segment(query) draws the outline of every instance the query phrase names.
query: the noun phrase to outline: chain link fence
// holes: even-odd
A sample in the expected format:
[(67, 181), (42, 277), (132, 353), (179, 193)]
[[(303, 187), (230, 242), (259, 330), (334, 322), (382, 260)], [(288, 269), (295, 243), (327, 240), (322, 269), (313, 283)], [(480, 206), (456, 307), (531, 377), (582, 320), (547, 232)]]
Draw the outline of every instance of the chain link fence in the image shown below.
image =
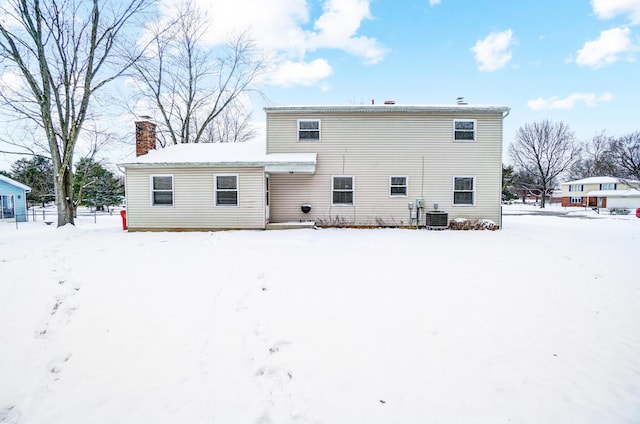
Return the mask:
[[(13, 216), (0, 219), (0, 222), (7, 223), (15, 223), (16, 229), (19, 229), (20, 225), (29, 222), (41, 222), (47, 225), (51, 225), (57, 222), (57, 208), (52, 208), (32, 207), (27, 210), (27, 213), (12, 213)], [(111, 207), (104, 211), (99, 211), (94, 208), (79, 208), (76, 210), (75, 217), (91, 217), (96, 224), (99, 216), (113, 216), (114, 214), (118, 214), (120, 209)]]

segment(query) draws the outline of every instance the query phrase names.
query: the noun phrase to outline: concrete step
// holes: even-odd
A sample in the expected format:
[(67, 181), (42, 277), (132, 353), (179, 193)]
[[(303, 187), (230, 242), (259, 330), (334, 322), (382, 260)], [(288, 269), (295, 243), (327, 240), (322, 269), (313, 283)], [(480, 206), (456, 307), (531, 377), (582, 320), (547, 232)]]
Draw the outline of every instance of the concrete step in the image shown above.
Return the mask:
[(311, 221), (307, 221), (303, 222), (294, 222), (272, 223), (266, 223), (266, 230), (273, 230), (296, 229), (311, 229), (315, 228), (315, 222)]

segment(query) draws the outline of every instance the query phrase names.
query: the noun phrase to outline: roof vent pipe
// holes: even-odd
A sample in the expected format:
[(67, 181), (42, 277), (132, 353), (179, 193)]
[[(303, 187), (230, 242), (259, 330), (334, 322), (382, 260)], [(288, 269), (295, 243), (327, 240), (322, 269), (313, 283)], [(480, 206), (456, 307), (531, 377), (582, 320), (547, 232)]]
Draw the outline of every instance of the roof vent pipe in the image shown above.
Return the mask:
[(387, 100), (383, 103), (386, 105), (395, 105), (396, 102), (393, 100)]

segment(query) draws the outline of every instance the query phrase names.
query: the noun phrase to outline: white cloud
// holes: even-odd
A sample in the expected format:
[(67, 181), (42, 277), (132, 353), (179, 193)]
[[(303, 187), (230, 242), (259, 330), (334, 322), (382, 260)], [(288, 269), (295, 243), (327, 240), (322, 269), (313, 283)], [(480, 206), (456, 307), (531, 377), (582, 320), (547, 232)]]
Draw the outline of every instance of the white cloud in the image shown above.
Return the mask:
[(378, 43), (376, 39), (356, 35), (362, 21), (366, 19), (371, 19), (369, 8), (369, 0), (327, 0), (323, 7), (323, 13), (314, 24), (315, 33), (309, 33), (310, 48), (334, 48), (346, 51), (356, 56), (362, 57), (366, 63), (374, 64), (382, 60), (386, 52)]
[(629, 52), (632, 48), (629, 28), (620, 27), (602, 31), (598, 39), (586, 42), (582, 49), (578, 50), (578, 55), (575, 62), (579, 65), (597, 68), (614, 63), (618, 60), (621, 53)]
[(478, 41), (471, 50), (474, 52), (475, 58), (479, 65), (479, 70), (484, 71), (494, 71), (503, 68), (511, 60), (512, 55), (509, 49), (513, 42), (513, 33), (511, 29), (500, 32), (494, 32), (490, 34), (484, 39)]
[(618, 15), (628, 15), (632, 23), (636, 24), (640, 23), (640, 0), (593, 0), (591, 2), (594, 12), (599, 19), (611, 19)]
[(440, 4), (441, 2), (441, 0), (429, 0), (430, 6), (433, 7)]
[[(305, 36), (302, 26), (309, 23), (310, 17), (309, 6), (305, 0), (274, 0), (266, 1), (244, 0), (193, 0), (194, 4), (201, 10), (206, 12), (211, 22), (211, 29), (204, 38), (210, 43), (215, 45), (224, 43), (230, 34), (249, 30), (256, 42), (263, 48), (270, 50), (293, 50), (300, 49), (304, 43)], [(161, 0), (165, 6), (163, 15), (173, 16), (175, 7), (175, 0)]]
[[(331, 75), (332, 69), (328, 62), (324, 59), (317, 59), (311, 62), (294, 62), (288, 61), (281, 63), (271, 75), (267, 81), (271, 84), (286, 87), (297, 85), (310, 86), (315, 84), (325, 79)], [(323, 88), (327, 86), (323, 85)]]
[(569, 110), (574, 108), (577, 103), (584, 103), (587, 107), (592, 107), (596, 106), (600, 103), (611, 101), (613, 97), (612, 93), (605, 92), (599, 96), (592, 93), (573, 93), (563, 99), (556, 96), (545, 99), (543, 98), (539, 98), (526, 102), (529, 108), (536, 111), (554, 109)]
[[(362, 22), (372, 18), (369, 6), (371, 0), (322, 0), (322, 13), (316, 20), (312, 19), (311, 3), (306, 0), (271, 0), (267, 1), (245, 0), (192, 0), (197, 7), (206, 12), (211, 21), (211, 31), (205, 34), (204, 40), (213, 45), (222, 44), (228, 39), (229, 35), (248, 30), (258, 47), (264, 50), (267, 55), (274, 58), (278, 74), (274, 75), (270, 80), (281, 82), (303, 81), (306, 85), (309, 80), (320, 81), (316, 78), (332, 68), (325, 59), (323, 69), (317, 60), (306, 64), (306, 57), (309, 52), (318, 52), (322, 49), (336, 49), (361, 58), (366, 64), (374, 64), (382, 61), (387, 51), (376, 39), (359, 33)], [(282, 73), (292, 72), (293, 65), (304, 66), (317, 72), (308, 78), (296, 77), (282, 79)], [(171, 17), (175, 12), (175, 0), (161, 0), (161, 15)]]

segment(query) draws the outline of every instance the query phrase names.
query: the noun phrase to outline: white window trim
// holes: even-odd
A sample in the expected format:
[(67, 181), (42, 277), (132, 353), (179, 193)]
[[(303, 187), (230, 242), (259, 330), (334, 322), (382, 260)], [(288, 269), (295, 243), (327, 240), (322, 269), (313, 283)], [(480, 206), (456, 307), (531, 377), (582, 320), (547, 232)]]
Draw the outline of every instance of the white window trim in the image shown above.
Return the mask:
[[(453, 129), (452, 138), (454, 142), (466, 143), (475, 142), (477, 141), (477, 130), (478, 132), (477, 124), (477, 120), (475, 119), (462, 119), (458, 118), (453, 120)], [(455, 135), (456, 129), (456, 122), (473, 122), (474, 127), (473, 132), (473, 139), (469, 140), (465, 139), (459, 139), (461, 140), (456, 139)]]
[[(219, 174), (214, 174), (213, 184), (214, 184), (213, 188), (214, 192), (214, 207), (227, 208), (238, 208), (240, 202), (239, 177), (239, 173), (223, 173)], [(219, 205), (217, 200), (218, 192), (217, 185), (217, 181), (218, 177), (226, 177), (228, 176), (232, 176), (236, 177), (236, 188), (237, 198), (236, 196), (237, 201), (235, 205)], [(219, 191), (235, 191), (233, 190), (223, 189)]]
[[(355, 196), (355, 176), (351, 175), (331, 175), (331, 189), (330, 193), (331, 199), (331, 205), (338, 207), (351, 207), (355, 206), (356, 199)], [(339, 203), (335, 204), (333, 200), (334, 186), (334, 178), (352, 178), (352, 190), (351, 188), (352, 196), (352, 203), (350, 204)], [(344, 189), (340, 191), (345, 191)]]
[[(453, 207), (471, 207), (475, 206), (477, 197), (476, 190), (476, 177), (469, 175), (455, 175), (452, 179), (452, 195), (451, 202)], [(456, 178), (473, 178), (473, 185), (472, 189), (473, 197), (473, 202), (470, 204), (455, 204), (455, 192), (469, 192), (464, 190), (455, 190), (455, 182)]]
[(584, 201), (584, 200), (583, 196), (571, 196), (569, 200), (569, 203), (572, 204), (580, 203), (581, 205)]
[[(175, 182), (173, 174), (151, 174), (149, 179), (150, 203), (151, 207), (174, 207), (175, 203)], [(154, 177), (171, 177), (171, 186), (172, 202), (170, 205), (160, 204), (154, 204), (154, 191), (168, 192), (170, 190), (154, 190), (153, 181)]]
[(583, 192), (584, 190), (584, 185), (582, 184), (571, 184), (569, 187), (569, 192), (575, 193), (576, 192)]
[[(389, 197), (397, 198), (396, 197), (404, 198), (408, 197), (409, 177), (405, 175), (390, 175), (389, 178), (389, 186), (388, 191)], [(405, 178), (405, 184), (402, 186), (406, 188), (405, 193), (406, 194), (392, 194), (391, 190), (392, 186), (392, 179), (395, 178)], [(401, 186), (397, 186), (395, 187), (399, 187)]]
[[(316, 119), (311, 118), (307, 119), (298, 119), (297, 122), (296, 136), (298, 142), (307, 143), (313, 143), (320, 142), (322, 139), (322, 128), (321, 119)], [(300, 139), (300, 123), (303, 122), (308, 122), (310, 121), (314, 121), (318, 122), (318, 134), (319, 132), (318, 140), (304, 139)]]

